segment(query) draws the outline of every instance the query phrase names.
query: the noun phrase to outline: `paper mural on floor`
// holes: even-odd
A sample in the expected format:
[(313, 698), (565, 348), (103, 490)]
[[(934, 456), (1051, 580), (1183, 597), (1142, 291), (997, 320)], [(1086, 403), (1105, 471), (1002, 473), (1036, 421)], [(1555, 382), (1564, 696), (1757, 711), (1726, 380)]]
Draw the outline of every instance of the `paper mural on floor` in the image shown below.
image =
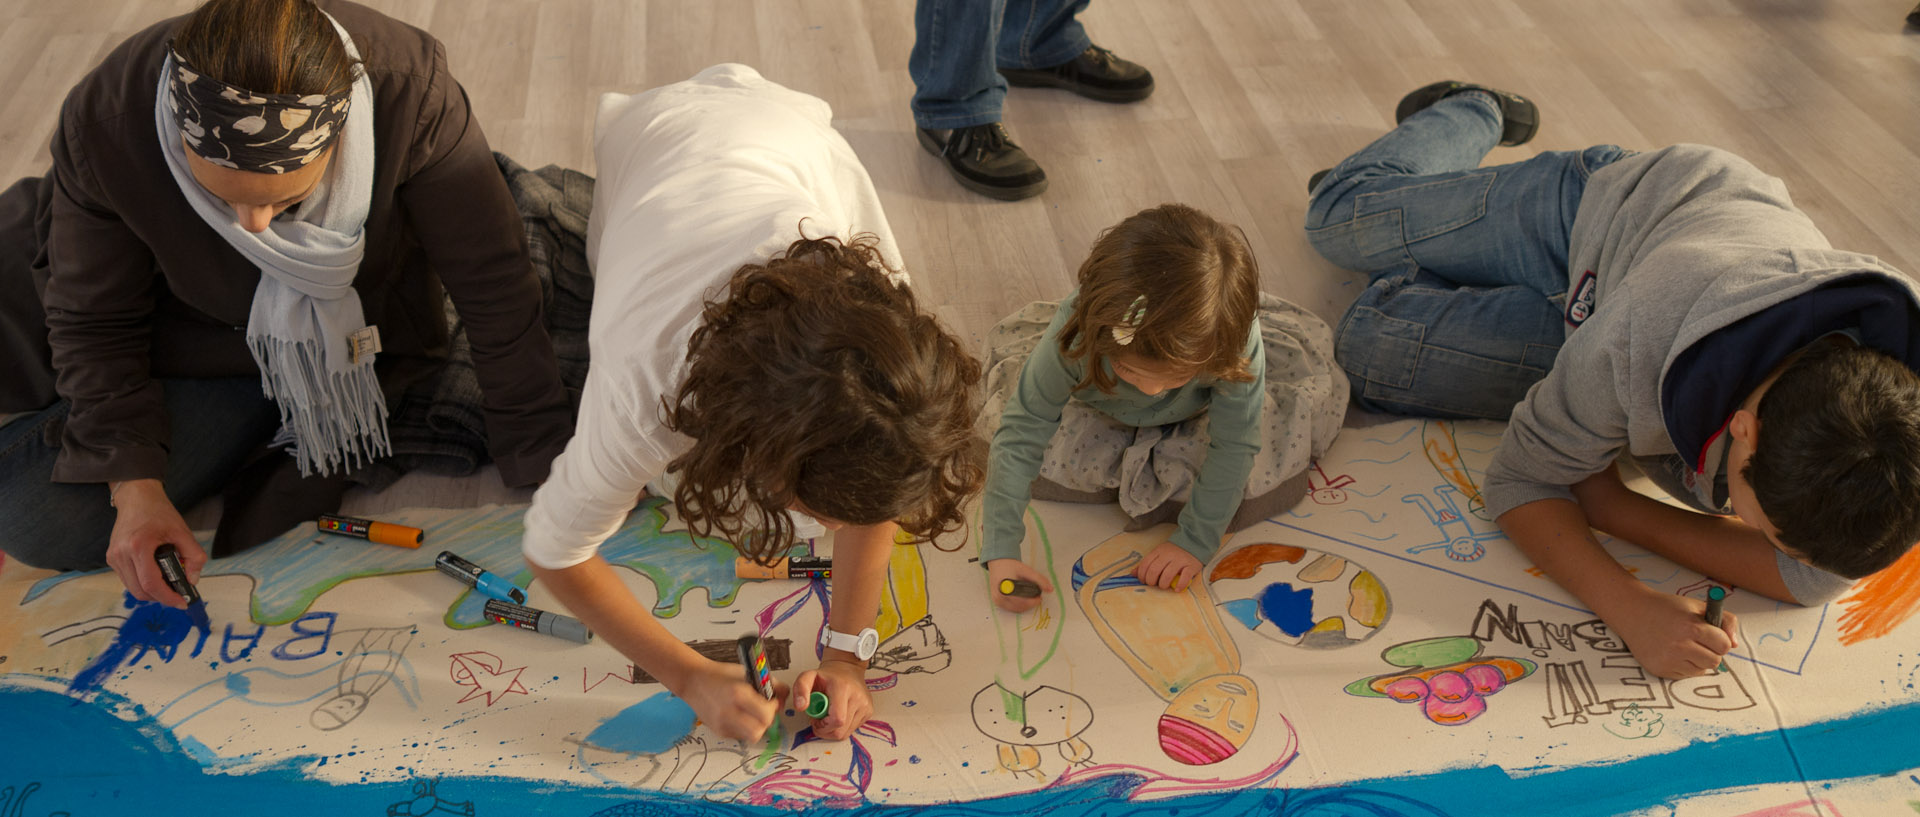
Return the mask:
[[(1184, 815), (1461, 815), (1526, 812), (1550, 802), (1563, 814), (1795, 815), (1912, 813), (1920, 793), (1920, 650), (1915, 649), (1918, 557), (1863, 583), (1833, 607), (1794, 608), (1735, 589), (1727, 604), (1743, 628), (1727, 672), (1676, 682), (1649, 677), (1595, 615), (1524, 561), (1487, 518), (1479, 490), (1502, 428), (1497, 423), (1400, 421), (1347, 431), (1308, 474), (1309, 494), (1294, 510), (1232, 536), (1196, 583), (1177, 592), (1142, 586), (1130, 570), (1171, 528), (1126, 532), (1114, 507), (1037, 503), (1028, 515), (1025, 559), (1054, 583), (1037, 610), (1017, 617), (992, 608), (971, 539), (895, 548), (875, 624), (882, 643), (868, 670), (875, 718), (845, 742), (819, 740), (804, 714), (784, 711), (767, 738), (748, 744), (718, 738), (681, 702), (602, 641), (584, 645), (484, 622), (479, 595), (432, 570), (433, 555), (446, 548), (528, 589), (530, 606), (560, 612), (518, 554), (522, 507), (405, 511), (387, 517), (428, 531), (418, 552), (298, 531), (205, 570), (206, 619), (126, 596), (111, 573), (58, 576), (0, 561), (0, 725), (0, 817), (122, 813), (129, 792), (166, 789), (178, 796), (140, 801), (145, 815), (198, 813), (205, 802), (290, 802), (320, 814), (722, 815), (749, 805), (925, 815), (998, 813), (1071, 817), (1153, 800)], [(730, 544), (688, 536), (660, 500), (643, 501), (602, 552), (677, 639), (717, 650), (749, 632), (782, 646), (782, 677), (816, 666), (818, 637), (834, 601), (831, 582), (738, 580)], [(1601, 540), (1638, 580), (1663, 593), (1699, 596), (1707, 581), (1622, 541)]]

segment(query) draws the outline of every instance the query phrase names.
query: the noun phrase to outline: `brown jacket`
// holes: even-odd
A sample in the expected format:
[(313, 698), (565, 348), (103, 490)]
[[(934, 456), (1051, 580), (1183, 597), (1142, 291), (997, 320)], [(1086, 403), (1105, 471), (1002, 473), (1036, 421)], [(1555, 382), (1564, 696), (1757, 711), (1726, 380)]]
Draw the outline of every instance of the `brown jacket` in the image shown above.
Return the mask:
[[(67, 96), (53, 140), (50, 202), (40, 215), (44, 249), (34, 268), (59, 395), (73, 403), (53, 479), (82, 483), (162, 476), (168, 451), (168, 422), (157, 378), (259, 375), (243, 339), (259, 272), (200, 219), (184, 198), (160, 152), (154, 124), (155, 89), (175, 18), (151, 26), (120, 45)], [(364, 261), (354, 282), (369, 323), (378, 327), (384, 348), (375, 364), (391, 405), (404, 387), (444, 361), (450, 337), (441, 306), (443, 282), (468, 332), (485, 407), (490, 450), (509, 486), (540, 482), (573, 430), (568, 404), (542, 317), (541, 293), (513, 201), (439, 41), (424, 32), (354, 3), (318, 0), (352, 35), (372, 82), (376, 157)], [(45, 367), (44, 349), (0, 348), (0, 372)], [(0, 405), (2, 411), (51, 404), (53, 395), (35, 395)], [(33, 331), (9, 326), (0, 335), (10, 338)]]

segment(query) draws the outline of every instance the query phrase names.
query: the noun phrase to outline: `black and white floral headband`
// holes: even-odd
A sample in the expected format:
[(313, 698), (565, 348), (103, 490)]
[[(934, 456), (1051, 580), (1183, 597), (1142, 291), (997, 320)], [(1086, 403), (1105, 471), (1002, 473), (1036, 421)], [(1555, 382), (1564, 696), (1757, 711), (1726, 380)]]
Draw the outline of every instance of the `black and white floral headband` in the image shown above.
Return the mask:
[(169, 78), (168, 106), (189, 150), (212, 164), (251, 172), (284, 173), (303, 167), (318, 158), (342, 131), (349, 109), (348, 91), (333, 95), (258, 94), (223, 83), (193, 68), (169, 45), (172, 74)]

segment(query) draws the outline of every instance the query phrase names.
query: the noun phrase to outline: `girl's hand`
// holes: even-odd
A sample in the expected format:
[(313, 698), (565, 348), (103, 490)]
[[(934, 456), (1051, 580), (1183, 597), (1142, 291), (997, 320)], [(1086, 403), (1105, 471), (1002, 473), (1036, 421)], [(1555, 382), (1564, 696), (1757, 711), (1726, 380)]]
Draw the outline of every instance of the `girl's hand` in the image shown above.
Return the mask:
[(1040, 605), (1042, 597), (1026, 597), (1011, 595), (999, 592), (1002, 579), (1018, 579), (1039, 585), (1043, 595), (1053, 592), (1054, 588), (1048, 578), (1019, 559), (1003, 558), (987, 562), (988, 590), (991, 602), (1002, 609), (1016, 614), (1028, 611)]
[(804, 712), (812, 692), (821, 691), (829, 697), (829, 708), (826, 716), (814, 720), (815, 736), (828, 740), (844, 740), (869, 719), (873, 711), (872, 699), (864, 680), (866, 668), (862, 663), (830, 656), (822, 660), (817, 670), (803, 672), (794, 684), (790, 706), (797, 711)]
[(687, 676), (684, 690), (675, 690), (693, 709), (699, 720), (719, 736), (749, 744), (759, 741), (777, 716), (780, 703), (787, 693), (786, 683), (774, 679), (774, 698), (768, 699), (753, 685), (748, 683), (739, 664), (718, 662), (702, 657), (704, 663)]
[(139, 600), (158, 602), (167, 606), (184, 609), (188, 601), (171, 589), (163, 577), (153, 554), (163, 544), (174, 544), (189, 580), (197, 583), (207, 555), (165, 493), (159, 479), (140, 479), (123, 482), (112, 495), (116, 516), (105, 558), (132, 596)]
[(1164, 589), (1182, 591), (1198, 580), (1202, 567), (1201, 561), (1171, 541), (1162, 543), (1145, 555), (1132, 574), (1143, 583)]

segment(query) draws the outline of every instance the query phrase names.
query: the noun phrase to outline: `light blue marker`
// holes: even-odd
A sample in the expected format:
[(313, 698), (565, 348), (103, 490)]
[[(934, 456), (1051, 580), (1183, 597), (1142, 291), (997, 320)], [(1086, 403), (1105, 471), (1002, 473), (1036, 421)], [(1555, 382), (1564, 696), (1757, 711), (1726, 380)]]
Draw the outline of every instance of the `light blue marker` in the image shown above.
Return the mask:
[(482, 594), (491, 598), (517, 605), (525, 605), (527, 598), (525, 591), (510, 581), (488, 571), (448, 551), (441, 551), (434, 564), (440, 571), (469, 585)]

